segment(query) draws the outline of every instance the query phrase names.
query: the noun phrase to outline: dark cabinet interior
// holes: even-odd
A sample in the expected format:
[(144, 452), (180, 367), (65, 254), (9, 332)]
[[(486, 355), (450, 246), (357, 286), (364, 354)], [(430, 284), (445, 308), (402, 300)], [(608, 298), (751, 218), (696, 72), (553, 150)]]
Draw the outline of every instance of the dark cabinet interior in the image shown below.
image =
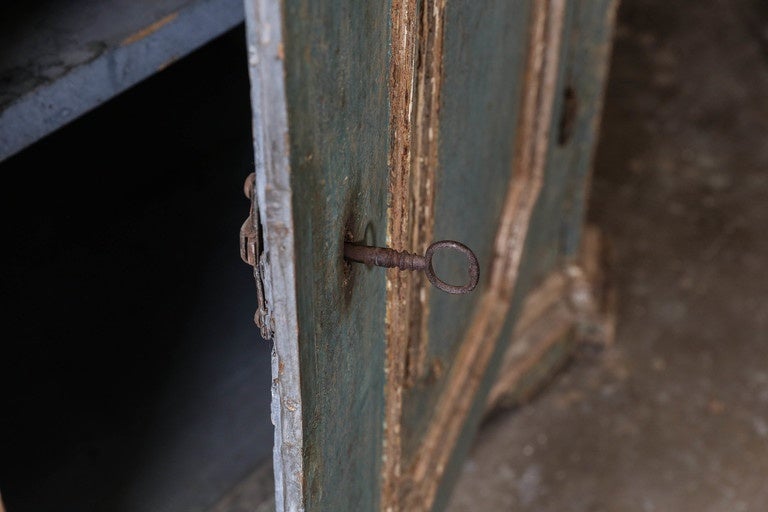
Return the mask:
[(1, 191), (3, 248), (0, 287), (5, 308), (0, 373), (0, 489), (8, 511), (203, 511), (271, 455), (272, 431), (269, 415), (269, 344), (260, 339), (252, 318), (256, 300), (250, 269), (238, 257), (238, 230), (249, 209), (241, 184), (253, 169), (251, 122), (244, 29), (240, 24), (201, 48), (0, 163), (6, 181)]

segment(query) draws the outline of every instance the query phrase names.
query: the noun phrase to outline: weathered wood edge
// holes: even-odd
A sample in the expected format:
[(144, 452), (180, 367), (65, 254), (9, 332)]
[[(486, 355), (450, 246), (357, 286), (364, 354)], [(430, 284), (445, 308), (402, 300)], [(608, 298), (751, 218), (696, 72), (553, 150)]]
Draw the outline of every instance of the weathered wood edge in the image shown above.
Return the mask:
[[(388, 245), (397, 249), (423, 253), (431, 242), (434, 223), (434, 188), (437, 165), (440, 93), (442, 79), (442, 56), (444, 0), (428, 0), (422, 4), (413, 0), (394, 0), (392, 6), (390, 102), (391, 114), (390, 193), (388, 219)], [(423, 275), (389, 271), (387, 277), (387, 355), (386, 414), (382, 477), (383, 485), (381, 510), (397, 509), (402, 466), (401, 431), (403, 388), (418, 379), (423, 368), (428, 336), (427, 322), (430, 285)]]
[[(390, 104), (389, 206), (387, 213), (387, 246), (400, 250), (411, 250), (409, 223), (411, 196), (410, 176), (411, 166), (412, 122), (418, 18), (418, 0), (392, 0), (390, 45), (391, 51), (389, 92)], [(400, 428), (410, 320), (409, 293), (410, 280), (408, 274), (390, 268), (387, 272), (386, 291), (386, 366), (384, 435), (382, 449), (381, 510), (389, 510), (396, 501), (402, 469), (401, 464), (401, 433)]]
[[(435, 193), (437, 180), (441, 98), (443, 78), (443, 49), (446, 0), (425, 0), (420, 15), (419, 32), (417, 44), (419, 55), (416, 68), (414, 136), (411, 177), (411, 250), (422, 255), (434, 240)], [(428, 323), (430, 298), (432, 287), (423, 273), (411, 275), (412, 281), (408, 305), (412, 312), (407, 354), (405, 385), (411, 387), (425, 375), (429, 336)]]
[(254, 113), (253, 128), (256, 175), (256, 189), (264, 239), (263, 270), (264, 293), (274, 330), (272, 364), (272, 421), (275, 426), (273, 465), (275, 481), (275, 502), (277, 511), (304, 511), (303, 505), (302, 410), (299, 364), (298, 329), (295, 272), (294, 232), (290, 178), (289, 141), (283, 53), (281, 3), (277, 0), (245, 0), (247, 46), (252, 102)]
[(616, 331), (618, 290), (614, 281), (614, 265), (612, 248), (595, 225), (587, 225), (583, 233), (580, 257), (581, 265), (568, 266), (568, 271), (573, 287), (570, 297), (577, 314), (577, 336), (579, 343), (607, 347), (614, 343)]

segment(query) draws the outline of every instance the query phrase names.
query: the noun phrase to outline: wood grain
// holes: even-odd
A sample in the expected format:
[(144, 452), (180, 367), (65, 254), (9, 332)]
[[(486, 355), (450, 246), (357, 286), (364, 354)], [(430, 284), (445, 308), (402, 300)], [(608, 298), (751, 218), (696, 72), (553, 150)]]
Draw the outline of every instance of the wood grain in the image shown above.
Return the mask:
[[(390, 134), (391, 145), (389, 159), (389, 206), (387, 212), (387, 246), (400, 250), (413, 251), (411, 240), (410, 215), (412, 198), (411, 177), (412, 116), (414, 99), (415, 61), (417, 53), (418, 31), (418, 2), (414, 0), (393, 0), (391, 10), (391, 45), (393, 57), (390, 62)], [(381, 510), (390, 510), (398, 491), (402, 470), (401, 425), (403, 390), (406, 371), (406, 361), (411, 321), (413, 276), (390, 268), (387, 272), (386, 294), (386, 343), (384, 439), (382, 449), (382, 475)]]
[[(440, 111), (442, 84), (444, 23), (446, 0), (424, 0), (420, 16), (418, 55), (416, 74), (416, 87), (414, 145), (412, 164), (411, 189), (413, 197), (411, 204), (411, 246), (416, 253), (423, 254), (434, 239), (435, 197), (439, 156)], [(406, 372), (406, 385), (413, 386), (425, 375), (427, 367), (427, 346), (429, 342), (428, 320), (430, 299), (432, 288), (424, 274), (416, 274), (412, 278), (409, 301), (412, 313), (410, 324)]]

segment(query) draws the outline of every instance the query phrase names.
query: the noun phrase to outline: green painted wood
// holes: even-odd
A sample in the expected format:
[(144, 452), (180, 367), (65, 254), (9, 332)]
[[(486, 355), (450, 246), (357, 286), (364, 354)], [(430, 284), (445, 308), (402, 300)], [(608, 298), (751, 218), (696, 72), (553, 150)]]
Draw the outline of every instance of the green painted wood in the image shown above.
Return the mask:
[(245, 5), (251, 68), (257, 193), (265, 242), (264, 291), (275, 327), (273, 365), (273, 421), (276, 425), (274, 458), (277, 510), (375, 510), (379, 501), (384, 399), (384, 353), (385, 271), (344, 263), (342, 245), (347, 232), (370, 243), (384, 243), (387, 209), (389, 138), (389, 4), (372, 2), (293, 0), (247, 0)]
[[(476, 291), (467, 296), (453, 296), (433, 291), (430, 296), (428, 365), (435, 363), (448, 370), (465, 334), (478, 300), (486, 287), (494, 240), (512, 172), (513, 148), (518, 120), (529, 31), (531, 0), (494, 0), (481, 3), (461, 0), (447, 2), (445, 18), (442, 96), (435, 201), (434, 239), (453, 239), (461, 241), (473, 249), (480, 263), (481, 279)], [(423, 384), (405, 390), (403, 409), (403, 451), (406, 465), (419, 447), (431, 418), (429, 414), (446, 381), (427, 375)], [(445, 265), (439, 270), (455, 282), (462, 282), (466, 273), (461, 259), (456, 266)]]
[(386, 231), (389, 136), (388, 82), (389, 76), (389, 5), (385, 2), (286, 0), (284, 4), (284, 41), (296, 253), (296, 280), (303, 415), (304, 500), (307, 511), (373, 510), (379, 498), (384, 397), (384, 350), (385, 272), (381, 269), (343, 263), (341, 254), (346, 230), (356, 238), (383, 245)]
[[(549, 145), (548, 161), (544, 187), (535, 209), (527, 239), (520, 276), (513, 304), (501, 338), (507, 342), (511, 339), (515, 319), (519, 313), (526, 293), (541, 281), (553, 269), (576, 256), (581, 238), (586, 195), (594, 148), (597, 137), (614, 21), (613, 13), (617, 0), (579, 0), (569, 4), (569, 27), (557, 90), (559, 94), (555, 109), (557, 120)], [(475, 434), (484, 416), (485, 406), (483, 400), (477, 400), (459, 439), (440, 488), (433, 510), (438, 511), (445, 508), (462, 463), (470, 448)], [(525, 396), (526, 391), (539, 388), (575, 347), (568, 338), (554, 346), (526, 376), (516, 390), (510, 390), (510, 395)], [(566, 87), (575, 90), (578, 108), (570, 137), (563, 141), (559, 129), (565, 108)], [(488, 395), (508, 343), (502, 342), (498, 347), (478, 395), (484, 397)]]
[[(349, 0), (246, 0), (252, 58), (258, 186), (267, 258), (266, 287), (276, 325), (273, 417), (276, 424), (276, 462), (277, 510), (380, 510), (384, 399), (386, 276), (382, 269), (344, 263), (341, 248), (347, 234), (373, 245), (385, 244), (388, 191), (388, 155), (391, 146), (389, 93), (391, 4)], [(476, 294), (459, 297), (433, 292), (430, 297), (429, 356), (448, 372), (485, 283), (482, 270), (490, 264), (492, 246), (511, 171), (532, 0), (475, 2), (468, 0), (446, 2), (442, 95), (434, 231), (435, 239), (459, 239), (474, 249), (481, 263), (481, 282)], [(526, 293), (578, 248), (588, 174), (604, 75), (605, 46), (611, 29), (605, 22), (610, 0), (569, 2), (554, 113), (554, 127), (573, 105), (566, 91), (574, 91), (577, 107), (565, 139), (557, 129), (552, 131), (544, 187), (535, 209), (512, 306), (501, 339), (439, 489), (434, 511), (442, 509), (483, 414), (487, 395)], [(435, 403), (446, 381), (438, 377), (421, 382), (404, 392), (403, 453), (406, 470), (422, 440)], [(527, 388), (548, 373), (552, 360), (546, 358), (525, 383)], [(449, 277), (459, 273), (458, 267), (446, 266)]]
[[(504, 354), (512, 337), (516, 321), (522, 309), (527, 294), (549, 274), (559, 264), (557, 237), (553, 235), (558, 232), (560, 210), (556, 209), (558, 205), (556, 198), (563, 193), (562, 175), (564, 171), (551, 157), (557, 141), (557, 130), (552, 130), (550, 134), (549, 149), (543, 187), (533, 212), (526, 240), (517, 284), (514, 293), (510, 310), (497, 345), (477, 396), (451, 456), (433, 507), (434, 511), (442, 510), (446, 506), (463, 461), (466, 457), (475, 435), (485, 416), (486, 408), (485, 400), (493, 384)], [(566, 59), (562, 58), (568, 53), (568, 34), (572, 28), (570, 22), (566, 22), (564, 29), (563, 46), (560, 50), (560, 57), (558, 79), (553, 115), (558, 117), (562, 107), (559, 93), (563, 88), (565, 79)], [(568, 20), (572, 20), (573, 4), (568, 3), (566, 14)]]
[(578, 253), (586, 212), (594, 155), (597, 146), (605, 85), (610, 64), (615, 15), (619, 0), (581, 0), (576, 3), (576, 19), (569, 65), (570, 80), (576, 96), (577, 106), (572, 139), (568, 144), (571, 152), (568, 194), (563, 203), (563, 219), (561, 244), (563, 253), (572, 258)]

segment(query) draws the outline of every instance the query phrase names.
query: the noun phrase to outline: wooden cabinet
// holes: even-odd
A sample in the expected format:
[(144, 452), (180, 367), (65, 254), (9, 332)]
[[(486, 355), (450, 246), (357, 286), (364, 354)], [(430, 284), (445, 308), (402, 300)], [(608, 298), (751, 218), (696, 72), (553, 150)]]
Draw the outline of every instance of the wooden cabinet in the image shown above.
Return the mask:
[[(254, 192), (263, 242), (257, 277), (264, 289), (267, 327), (274, 335), (272, 416), (276, 426), (274, 456), (277, 510), (439, 510), (445, 502), (457, 470), (482, 417), (502, 362), (508, 364), (490, 401), (517, 396), (569, 352), (569, 341), (592, 306), (580, 308), (577, 291), (590, 290), (588, 264), (580, 256), (584, 237), (583, 215), (616, 3), (562, 0), (495, 2), (394, 0), (390, 3), (290, 0), (245, 0), (254, 118), (256, 177)], [(469, 295), (453, 296), (434, 290), (422, 275), (351, 263), (343, 258), (345, 241), (423, 253), (431, 241), (454, 238), (472, 248), (481, 263), (480, 285)], [(445, 261), (441, 270), (451, 280), (461, 280), (461, 266)], [(543, 321), (545, 328), (522, 343), (520, 335)]]
[[(271, 380), (263, 374), (263, 397), (272, 392), (271, 412), (264, 404), (254, 420), (255, 399), (227, 378), (256, 368), (254, 352), (224, 344), (154, 343), (150, 335), (130, 348), (190, 363), (183, 372), (201, 372), (228, 391), (207, 396), (214, 412), (197, 411), (194, 429), (179, 416), (160, 426), (152, 422), (144, 431), (180, 442), (160, 450), (107, 431), (113, 423), (93, 423), (103, 459), (140, 461), (110, 478), (88, 480), (80, 494), (97, 493), (94, 504), (117, 503), (135, 510), (202, 510), (243, 477), (255, 444), (274, 433), (275, 498), (278, 511), (422, 511), (443, 509), (462, 461), (486, 411), (500, 404), (519, 403), (567, 358), (580, 336), (610, 337), (610, 324), (604, 321), (597, 258), (598, 237), (584, 227), (584, 212), (617, 0), (392, 0), (384, 3), (353, 0), (224, 0), (115, 2), (44, 2), (27, 7), (9, 7), (0, 39), (16, 51), (5, 56), (0, 102), (0, 157), (13, 174), (25, 174), (55, 165), (29, 151), (56, 152), (59, 182), (76, 168), (94, 174), (80, 183), (97, 181), (120, 190), (81, 217), (94, 220), (144, 194), (177, 199), (185, 194), (151, 176), (174, 174), (180, 182), (200, 184), (192, 160), (238, 182), (227, 204), (249, 211), (238, 186), (255, 165), (249, 233), (254, 238), (255, 278), (262, 297), (260, 324), (273, 343)], [(113, 131), (123, 146), (71, 136), (62, 143), (39, 140), (89, 111), (102, 112), (104, 102), (243, 21), (241, 65), (249, 70), (252, 124), (236, 128), (245, 146), (217, 146), (198, 159), (196, 151), (217, 139), (172, 147), (157, 161), (136, 159), (147, 144), (159, 151), (165, 134), (141, 124), (155, 124), (150, 110), (135, 110), (145, 119), (129, 126), (153, 134), (150, 141)], [(424, 275), (351, 262), (343, 257), (346, 242), (423, 254), (433, 241), (459, 240), (471, 248), (480, 263), (480, 284), (469, 294), (451, 296), (433, 287)], [(185, 243), (161, 250), (189, 266), (200, 253), (188, 244), (204, 225), (228, 226), (209, 230), (233, 243), (215, 254), (239, 266), (246, 291), (222, 319), (257, 306), (248, 269), (237, 258), (237, 228), (216, 220), (222, 209), (202, 194), (173, 225), (166, 211), (146, 225), (184, 235)], [(139, 356), (125, 347), (107, 364), (115, 352), (90, 338), (101, 387), (124, 375), (124, 360)], [(435, 257), (436, 272), (450, 283), (465, 280), (464, 260), (443, 252)], [(153, 486), (154, 502), (145, 493), (135, 501), (109, 501), (137, 481), (174, 484)], [(98, 178), (99, 161), (76, 158), (109, 147), (114, 182)], [(52, 474), (46, 493), (64, 497), (69, 461)], [(135, 256), (136, 268), (162, 281), (172, 269)], [(144, 397), (162, 393), (166, 404), (183, 395), (146, 381)], [(187, 112), (167, 132), (210, 119)], [(86, 306), (70, 300), (68, 320), (88, 318)], [(80, 198), (81, 188), (65, 188), (55, 211), (67, 211), (62, 198)], [(87, 419), (100, 418), (109, 397), (87, 408)], [(204, 75), (182, 85), (194, 91), (209, 80)], [(49, 339), (42, 352), (69, 354)], [(126, 406), (129, 426), (144, 421)], [(245, 89), (238, 116), (249, 116)], [(249, 324), (248, 337), (258, 344), (257, 328)], [(199, 327), (204, 319), (174, 319)], [(14, 432), (24, 431), (25, 423), (13, 420)], [(110, 262), (99, 260), (108, 281)], [(100, 231), (114, 233), (111, 222), (104, 222)], [(79, 294), (77, 286), (66, 288), (68, 298)], [(146, 187), (124, 187), (138, 178)], [(0, 490), (11, 481), (0, 472)], [(101, 130), (110, 133), (109, 120), (102, 119)], [(78, 245), (62, 234), (62, 246)], [(80, 402), (57, 403), (60, 411)], [(156, 315), (158, 326), (173, 316)], [(250, 324), (250, 312), (237, 317)], [(199, 403), (194, 392), (183, 399)], [(189, 275), (202, 276), (196, 264)], [(167, 97), (181, 95), (171, 87)]]

